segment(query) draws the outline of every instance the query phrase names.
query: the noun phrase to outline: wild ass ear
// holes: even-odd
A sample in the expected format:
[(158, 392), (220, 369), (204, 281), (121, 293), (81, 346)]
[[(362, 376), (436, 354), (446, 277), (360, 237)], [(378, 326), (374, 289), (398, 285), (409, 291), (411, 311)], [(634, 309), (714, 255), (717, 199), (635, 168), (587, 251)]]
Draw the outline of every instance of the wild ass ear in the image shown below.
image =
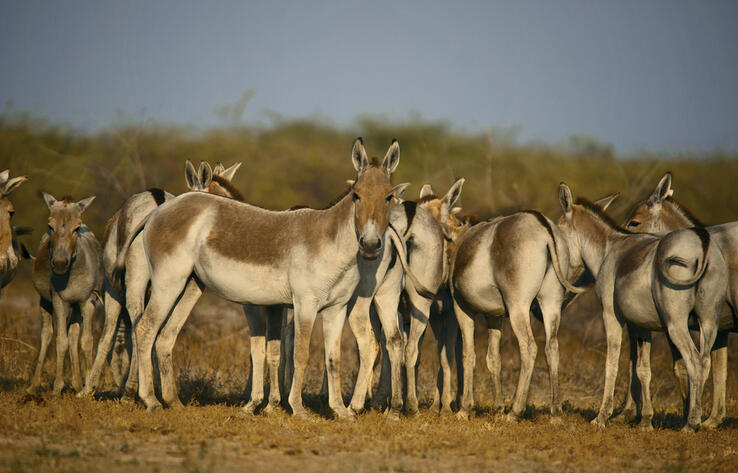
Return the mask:
[(26, 176), (19, 176), (7, 181), (7, 182), (2, 190), (0, 191), (0, 195), (8, 195), (20, 185), (28, 179)]
[(198, 174), (193, 165), (188, 159), (185, 164), (185, 174), (187, 186), (189, 190), (193, 191), (200, 190), (200, 180)]
[(567, 221), (571, 219), (572, 213), (573, 200), (571, 190), (565, 183), (561, 182), (559, 188), (559, 199), (562, 209), (564, 216)]
[(88, 197), (77, 202), (77, 206), (80, 212), (81, 213), (85, 211), (94, 200), (95, 200), (96, 196), (92, 196)]
[(419, 194), (419, 198), (421, 199), (428, 196), (433, 195), (434, 193), (430, 184), (424, 184), (421, 189)]
[(461, 194), (462, 188), (465, 181), (465, 178), (461, 178), (455, 182), (443, 198), (443, 202), (446, 204), (449, 209), (452, 208), (459, 198)]
[(393, 188), (392, 193), (396, 199), (400, 202), (402, 202), (405, 191), (406, 191), (410, 184), (409, 182), (405, 182), (407, 183), (402, 183), (397, 185)]
[(47, 206), (50, 210), (57, 201), (51, 194), (44, 192), (42, 192), (42, 196), (47, 205)]
[(649, 198), (649, 202), (652, 204), (658, 204), (662, 203), (665, 199), (673, 194), (673, 190), (671, 188), (671, 182), (672, 178), (670, 172), (666, 172), (662, 178)]
[(213, 173), (219, 175), (230, 182), (233, 178), (234, 177), (236, 172), (240, 167), (242, 163), (240, 162), (236, 162), (228, 168), (219, 173), (215, 171)]
[(9, 170), (10, 169), (3, 170), (5, 171), (0, 172), (0, 185), (4, 184), (9, 178), (10, 175)]
[(223, 164), (219, 162), (218, 162), (214, 168), (213, 169), (213, 173), (216, 175), (221, 175), (225, 170), (225, 168)]
[(596, 205), (602, 210), (605, 211), (615, 199), (619, 196), (619, 192), (616, 192), (611, 194), (596, 201), (593, 203)]
[(213, 177), (213, 172), (210, 164), (205, 161), (201, 161), (198, 171), (198, 176), (200, 184), (200, 189), (203, 190), (207, 189), (211, 182)]
[(399, 163), (400, 157), (400, 150), (398, 140), (394, 138), (382, 162), (381, 167), (390, 175), (395, 171)]
[(366, 153), (363, 143), (363, 139), (361, 137), (357, 137), (353, 144), (352, 153), (352, 161), (356, 171), (360, 173), (369, 165), (369, 160)]
[(450, 212), (452, 215), (456, 215), (460, 213), (462, 211), (462, 207), (453, 207)]

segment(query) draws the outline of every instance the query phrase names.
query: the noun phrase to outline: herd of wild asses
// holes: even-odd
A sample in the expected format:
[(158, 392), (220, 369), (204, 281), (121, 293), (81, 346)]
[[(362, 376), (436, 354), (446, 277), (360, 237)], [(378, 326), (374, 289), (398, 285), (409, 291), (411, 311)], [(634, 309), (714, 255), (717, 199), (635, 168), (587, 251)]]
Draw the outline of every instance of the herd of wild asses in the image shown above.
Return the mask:
[[(189, 192), (176, 196), (156, 188), (130, 196), (108, 222), (101, 246), (81, 218), (95, 196), (78, 201), (42, 194), (49, 211), (48, 228), (34, 257), (18, 243), (9, 194), (27, 179), (0, 172), (0, 275), (3, 287), (13, 278), (21, 254), (33, 260), (33, 282), (40, 295), (41, 341), (37, 364), (27, 391), (39, 390), (47, 351), (56, 326), (57, 361), (53, 392), (64, 389), (63, 367), (69, 350), (73, 374), (72, 385), (80, 397), (92, 395), (100, 385), (101, 372), (108, 364), (125, 400), (139, 396), (149, 411), (180, 405), (172, 359), (173, 345), (204, 288), (243, 306), (251, 335), (252, 391), (244, 413), (278, 409), (283, 393), (294, 416), (307, 416), (301, 396), (312, 328), (319, 313), (323, 324), (328, 403), (337, 418), (353, 418), (368, 405), (385, 408), (388, 416), (397, 418), (403, 408), (408, 415), (418, 412), (416, 378), (419, 344), (429, 322), (436, 337), (440, 360), (437, 409), (446, 414), (452, 409), (451, 375), (460, 332), (457, 416), (466, 418), (473, 407), (474, 322), (484, 323), (488, 332), (487, 366), (492, 376), (494, 404), (501, 407), (500, 344), (502, 318), (508, 316), (519, 346), (522, 367), (507, 419), (515, 421), (525, 411), (537, 348), (529, 318), (532, 310), (542, 319), (545, 330), (545, 354), (550, 376), (550, 415), (560, 415), (558, 330), (563, 306), (576, 295), (591, 288), (575, 285), (588, 270), (601, 303), (607, 342), (604, 394), (594, 425), (605, 426), (613, 413), (613, 398), (624, 325), (630, 338), (631, 384), (620, 420), (641, 419), (641, 428), (652, 429), (650, 349), (652, 331), (667, 332), (685, 408), (686, 430), (718, 426), (725, 418), (727, 335), (738, 327), (733, 310), (738, 299), (738, 222), (706, 228), (672, 198), (671, 175), (667, 172), (650, 195), (633, 209), (622, 227), (604, 212), (617, 194), (595, 201), (574, 198), (564, 182), (557, 189), (563, 214), (556, 223), (533, 209), (480, 222), (463, 216), (457, 204), (465, 179), (459, 179), (441, 198), (426, 184), (417, 201), (403, 200), (408, 183), (392, 186), (390, 180), (400, 161), (400, 145), (394, 139), (383, 160), (367, 157), (361, 138), (357, 138), (350, 154), (356, 173), (344, 194), (326, 209), (298, 208), (276, 212), (245, 203), (231, 182), (239, 166), (185, 165)], [(346, 318), (358, 344), (359, 368), (350, 405), (345, 405), (340, 391), (340, 339)], [(712, 413), (703, 423), (701, 399), (710, 366), (714, 364)], [(93, 357), (92, 319), (100, 302), (105, 312), (102, 334)], [(383, 356), (377, 392), (372, 393), (374, 366), (381, 348)], [(154, 391), (154, 359), (159, 367), (161, 401)], [(265, 360), (269, 371), (269, 397), (265, 402)], [(84, 381), (78, 356), (81, 343), (85, 368)], [(699, 331), (699, 344), (694, 343), (689, 329)]]

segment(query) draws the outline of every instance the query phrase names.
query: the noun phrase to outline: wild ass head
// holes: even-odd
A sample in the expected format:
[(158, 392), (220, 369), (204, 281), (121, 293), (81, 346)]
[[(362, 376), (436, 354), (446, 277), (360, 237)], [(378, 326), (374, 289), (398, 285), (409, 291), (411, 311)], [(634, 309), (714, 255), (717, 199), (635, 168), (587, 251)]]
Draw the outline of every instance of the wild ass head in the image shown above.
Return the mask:
[(441, 224), (445, 237), (449, 240), (455, 240), (455, 234), (464, 223), (457, 216), (461, 210), (461, 207), (454, 207), (460, 196), (465, 179), (461, 178), (456, 181), (442, 198), (437, 197), (429, 184), (425, 184), (421, 189), (418, 204), (427, 211)]
[(388, 225), (390, 209), (396, 199), (399, 199), (409, 184), (401, 184), (393, 188), (390, 183), (390, 178), (399, 163), (400, 155), (400, 149), (397, 140), (393, 141), (380, 165), (375, 157), (370, 161), (367, 156), (361, 138), (357, 138), (354, 143), (352, 151), (352, 161), (358, 174), (356, 180), (352, 184), (350, 190), (354, 208), (354, 220), (359, 246), (359, 252), (365, 259), (375, 259), (381, 252), (384, 233)]
[(18, 258), (13, 246), (14, 232), (11, 220), (15, 210), (12, 202), (6, 197), (21, 184), (27, 180), (26, 176), (21, 176), (9, 179), (10, 175), (9, 170), (0, 172), (0, 274), (13, 270), (17, 266)]
[(88, 197), (77, 202), (73, 202), (71, 197), (65, 197), (61, 200), (57, 200), (51, 195), (44, 192), (43, 197), (50, 211), (50, 215), (48, 220), (49, 248), (50, 264), (53, 272), (60, 275), (66, 273), (77, 253), (77, 240), (82, 224), (81, 215), (94, 200), (95, 196)]
[(244, 200), (243, 195), (235, 188), (231, 182), (236, 172), (242, 164), (238, 162), (226, 169), (220, 162), (212, 169), (209, 163), (202, 161), (198, 169), (195, 170), (194, 165), (188, 160), (185, 164), (185, 173), (187, 186), (190, 191), (199, 191), (209, 193), (226, 197), (241, 201)]
[(558, 227), (566, 234), (569, 251), (570, 266), (576, 273), (585, 267), (585, 259), (584, 255), (592, 250), (597, 246), (605, 244), (606, 232), (613, 231), (623, 233), (629, 232), (619, 227), (605, 211), (619, 194), (615, 193), (593, 202), (581, 198), (574, 201), (570, 188), (563, 181), (559, 187), (559, 199), (563, 214), (558, 223)]
[(640, 233), (670, 231), (683, 228), (705, 226), (697, 219), (690, 212), (673, 200), (673, 190), (671, 186), (671, 175), (668, 171), (662, 178), (650, 196), (645, 200), (636, 204), (626, 220), (625, 226), (628, 230)]

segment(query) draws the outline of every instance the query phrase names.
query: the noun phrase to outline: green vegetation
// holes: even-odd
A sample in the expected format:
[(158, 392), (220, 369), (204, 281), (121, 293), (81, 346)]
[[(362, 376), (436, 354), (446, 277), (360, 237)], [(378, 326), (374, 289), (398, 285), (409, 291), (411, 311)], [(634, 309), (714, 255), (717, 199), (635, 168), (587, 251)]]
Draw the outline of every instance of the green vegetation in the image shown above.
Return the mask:
[(199, 131), (190, 128), (160, 125), (121, 126), (90, 134), (52, 125), (24, 116), (0, 118), (0, 168), (9, 167), (14, 175), (27, 174), (31, 179), (13, 195), (17, 210), (16, 225), (33, 227), (37, 238), (45, 227), (46, 211), (38, 192), (43, 189), (57, 196), (70, 194), (77, 199), (94, 193), (98, 198), (86, 217), (94, 231), (101, 236), (105, 222), (130, 194), (157, 186), (178, 194), (185, 190), (183, 161), (244, 162), (234, 181), (249, 202), (280, 210), (296, 205), (324, 206), (344, 189), (345, 181), (355, 175), (348, 156), (354, 136), (364, 135), (368, 152), (382, 157), (393, 136), (400, 141), (403, 156), (394, 181), (413, 183), (407, 196), (414, 197), (423, 183), (430, 182), (438, 192), (443, 192), (459, 177), (467, 178), (462, 198), (465, 209), (483, 218), (523, 208), (537, 208), (553, 218), (559, 215), (556, 193), (558, 183), (565, 180), (577, 194), (593, 199), (614, 191), (622, 192), (612, 211), (621, 219), (629, 207), (648, 193), (667, 169), (674, 173), (675, 197), (706, 222), (716, 223), (738, 219), (738, 194), (731, 192), (738, 169), (738, 156), (725, 154), (664, 156), (647, 154), (616, 158), (611, 148), (578, 135), (555, 147), (539, 143), (519, 143), (512, 132), (471, 133), (456, 130), (447, 123), (422, 121), (390, 122), (377, 118), (360, 118), (351, 130), (315, 121), (283, 121), (269, 127), (243, 126)]

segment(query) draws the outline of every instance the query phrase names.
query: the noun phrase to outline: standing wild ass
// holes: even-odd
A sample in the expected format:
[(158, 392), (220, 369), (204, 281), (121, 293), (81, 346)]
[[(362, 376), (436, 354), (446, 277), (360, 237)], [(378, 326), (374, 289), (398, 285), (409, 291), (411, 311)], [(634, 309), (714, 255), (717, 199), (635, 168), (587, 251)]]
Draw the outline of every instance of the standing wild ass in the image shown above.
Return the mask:
[[(101, 337), (93, 365), (79, 396), (90, 395), (97, 389), (105, 362), (112, 349), (111, 365), (114, 381), (119, 388), (125, 387), (124, 396), (126, 400), (133, 400), (137, 387), (137, 366), (133, 346), (132, 325), (143, 310), (143, 301), (149, 278), (148, 264), (143, 251), (143, 242), (139, 237), (131, 243), (125, 257), (121, 257), (121, 268), (117, 266), (119, 256), (132, 232), (160, 205), (175, 197), (171, 194), (156, 187), (146, 191), (132, 195), (108, 221), (102, 243), (102, 261), (105, 278), (103, 286), (103, 295), (105, 303), (105, 318)], [(213, 169), (204, 161), (196, 171), (190, 160), (185, 162), (186, 185), (190, 191), (202, 191), (233, 198), (243, 198), (230, 182), (242, 163), (238, 162), (226, 169), (220, 163)], [(122, 308), (126, 306), (126, 315), (121, 318)], [(129, 298), (127, 293), (129, 289), (135, 296)]]
[[(571, 258), (565, 234), (546, 217), (536, 211), (524, 211), (471, 226), (467, 224), (450, 230), (452, 234), (450, 285), (455, 312), (462, 336), (463, 392), (458, 416), (466, 418), (473, 405), (473, 375), (476, 355), (474, 345), (474, 323), (477, 316), (486, 322), (488, 337), (487, 365), (492, 375), (493, 402), (497, 407), (502, 405), (500, 378), (501, 365), (499, 351), (502, 317), (508, 315), (519, 346), (521, 365), (519, 378), (508, 420), (517, 420), (525, 409), (537, 351), (537, 346), (530, 326), (530, 313), (533, 302), (537, 301), (543, 320), (546, 337), (545, 353), (549, 370), (551, 390), (551, 414), (555, 416), (561, 413), (558, 379), (559, 350), (557, 336), (565, 290), (580, 294), (586, 289), (573, 286), (570, 282), (577, 266)], [(613, 198), (603, 199), (606, 206)]]
[[(685, 430), (697, 430), (701, 422), (701, 397), (703, 385), (710, 368), (709, 352), (715, 339), (719, 316), (725, 301), (727, 269), (719, 249), (710, 243), (710, 234), (702, 229), (679, 230), (662, 237), (650, 234), (634, 234), (618, 226), (594, 204), (582, 199), (574, 201), (570, 189), (563, 182), (559, 189), (559, 197), (563, 212), (559, 225), (566, 234), (570, 254), (584, 263), (595, 279), (595, 288), (600, 299), (607, 340), (607, 354), (602, 405), (597, 416), (592, 423), (603, 427), (613, 412), (613, 396), (622, 336), (622, 327), (625, 322), (644, 330), (666, 330), (685, 361), (689, 379), (689, 409)], [(643, 387), (643, 426), (650, 429), (653, 410), (650, 404), (650, 371), (638, 369), (637, 373)], [(700, 348), (699, 352), (689, 334), (688, 322), (691, 310), (696, 312), (700, 328)]]
[(12, 224), (12, 217), (15, 211), (14, 207), (7, 196), (21, 184), (28, 179), (24, 176), (20, 176), (10, 179), (10, 175), (9, 170), (0, 171), (0, 294), (5, 286), (12, 280), (15, 275), (19, 258), (20, 249), (16, 237), (16, 231)]
[[(95, 301), (99, 296), (103, 278), (99, 244), (91, 230), (82, 223), (81, 215), (94, 199), (94, 195), (74, 203), (69, 196), (59, 200), (44, 192), (43, 197), (50, 211), (48, 230), (42, 238), (33, 269), (33, 283), (40, 296), (41, 330), (41, 343), (36, 367), (28, 392), (35, 392), (40, 385), (43, 366), (55, 325), (57, 336), (56, 376), (53, 391), (60, 394), (64, 386), (63, 369), (67, 351), (69, 347), (73, 374), (73, 388), (78, 391), (82, 388), (79, 357), (80, 316), (82, 320), (81, 344), (85, 357), (85, 370), (89, 371), (92, 364), (92, 321), (95, 311)], [(55, 317), (55, 324), (52, 321), (52, 312)]]
[[(352, 160), (358, 176), (348, 193), (327, 210), (271, 211), (217, 196), (200, 193), (188, 193), (165, 203), (153, 212), (143, 230), (144, 245), (151, 270), (151, 297), (141, 318), (135, 328), (139, 361), (139, 394), (149, 410), (162, 408), (153, 391), (151, 351), (158, 332), (164, 357), (170, 353), (176, 338), (176, 328), (169, 328), (173, 321), (166, 318), (179, 297), (177, 309), (187, 315), (205, 287), (234, 302), (261, 305), (292, 304), (295, 311), (294, 373), (289, 399), (294, 415), (307, 416), (302, 403), (302, 383), (309, 350), (309, 339), (317, 312), (322, 313), (330, 405), (336, 415), (343, 418), (354, 417), (340, 397), (340, 336), (346, 315), (346, 307), (359, 281), (357, 258), (374, 259), (381, 253), (392, 201), (399, 189), (390, 186), (390, 177), (399, 162), (399, 145), (394, 140), (381, 164), (368, 159), (361, 139), (357, 139), (352, 150)], [(169, 403), (164, 387), (165, 377), (162, 373), (162, 397)]]
[[(721, 314), (717, 336), (711, 352), (713, 369), (713, 395), (712, 410), (709, 417), (702, 425), (709, 428), (717, 427), (724, 420), (726, 413), (727, 345), (729, 332), (738, 330), (735, 309), (738, 298), (738, 221), (704, 228), (710, 234), (710, 240), (718, 246), (728, 266), (728, 282), (726, 298), (729, 305)], [(634, 232), (658, 233), (694, 227), (701, 228), (705, 226), (687, 210), (672, 198), (671, 174), (667, 172), (662, 178), (650, 196), (635, 206), (626, 220), (626, 228)], [(632, 373), (638, 369), (650, 371), (650, 333), (638, 333), (629, 327), (629, 334), (631, 349), (631, 381), (623, 410), (620, 415), (621, 420), (629, 421), (637, 415), (633, 395), (637, 396), (640, 390), (637, 379)], [(680, 382), (683, 397), (686, 398), (686, 374), (676, 363), (679, 353), (671, 342), (670, 344), (675, 361), (674, 370)], [(635, 350), (636, 342), (641, 348), (643, 359), (638, 359), (638, 350)]]

